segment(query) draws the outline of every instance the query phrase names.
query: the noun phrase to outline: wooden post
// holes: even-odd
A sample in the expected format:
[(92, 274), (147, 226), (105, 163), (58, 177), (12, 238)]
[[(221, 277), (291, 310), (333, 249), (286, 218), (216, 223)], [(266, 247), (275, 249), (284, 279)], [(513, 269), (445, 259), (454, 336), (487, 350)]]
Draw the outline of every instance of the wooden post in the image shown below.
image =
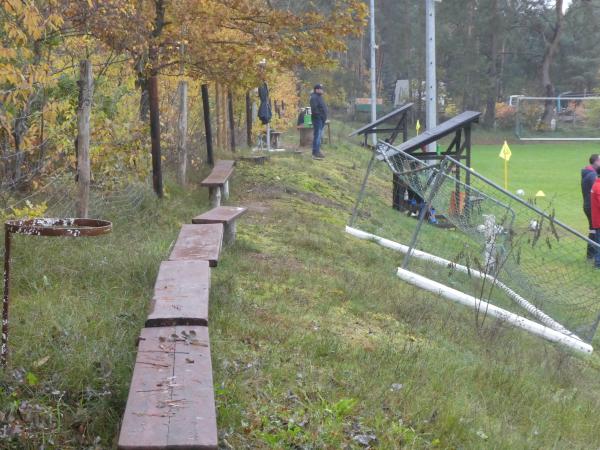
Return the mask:
[(187, 141), (188, 117), (188, 108), (187, 104), (188, 92), (188, 82), (183, 80), (179, 82), (178, 92), (179, 90), (179, 112), (178, 121), (177, 152), (179, 161), (178, 170), (178, 181), (181, 186), (185, 186), (186, 182), (186, 175), (188, 154)]
[(253, 127), (252, 118), (252, 107), (251, 100), (250, 91), (246, 91), (246, 130), (247, 146), (250, 147), (252, 146), (252, 125)]
[(235, 129), (234, 113), (233, 104), (233, 98), (231, 90), (228, 90), (227, 95), (227, 101), (228, 117), (230, 137), (230, 148), (232, 152), (236, 152)]
[(158, 78), (156, 74), (150, 76), (148, 83), (149, 98), (150, 108), (150, 125), (151, 137), (152, 159), (153, 187), (156, 194), (159, 198), (163, 198), (163, 188), (161, 164), (160, 126), (159, 104), (158, 91)]
[(202, 100), (203, 104), (204, 119), (206, 140), (207, 154), (207, 162), (210, 166), (214, 166), (213, 148), (212, 135), (212, 131), (210, 115), (210, 111), (209, 92), (207, 84), (202, 84), (201, 87)]
[(222, 137), (221, 114), (221, 89), (219, 83), (215, 83), (215, 110), (216, 132), (216, 146), (218, 149), (222, 149)]
[(80, 64), (79, 97), (77, 115), (78, 126), (77, 143), (77, 159), (78, 189), (77, 216), (83, 218), (87, 218), (89, 213), (89, 199), (91, 174), (89, 148), (90, 140), (90, 121), (93, 89), (92, 66), (90, 60), (82, 60)]

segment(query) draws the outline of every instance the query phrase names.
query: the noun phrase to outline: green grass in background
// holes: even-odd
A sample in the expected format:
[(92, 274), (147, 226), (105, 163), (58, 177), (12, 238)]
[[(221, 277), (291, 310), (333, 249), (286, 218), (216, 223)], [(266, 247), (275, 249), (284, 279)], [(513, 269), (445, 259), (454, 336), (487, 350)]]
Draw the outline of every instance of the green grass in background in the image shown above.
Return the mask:
[[(556, 210), (556, 218), (583, 232), (587, 230), (587, 221), (583, 213), (580, 183), (580, 170), (587, 165), (589, 156), (593, 153), (600, 153), (600, 143), (547, 143), (525, 144), (515, 143), (510, 145), (512, 156), (509, 162), (509, 190), (514, 193), (519, 189), (523, 189), (526, 193), (526, 199), (534, 198), (536, 192), (541, 190), (546, 194), (546, 198), (538, 200), (540, 206), (546, 208), (551, 204)], [(501, 143), (496, 145), (474, 145), (472, 167), (479, 173), (504, 187), (504, 161), (498, 157), (501, 147)]]

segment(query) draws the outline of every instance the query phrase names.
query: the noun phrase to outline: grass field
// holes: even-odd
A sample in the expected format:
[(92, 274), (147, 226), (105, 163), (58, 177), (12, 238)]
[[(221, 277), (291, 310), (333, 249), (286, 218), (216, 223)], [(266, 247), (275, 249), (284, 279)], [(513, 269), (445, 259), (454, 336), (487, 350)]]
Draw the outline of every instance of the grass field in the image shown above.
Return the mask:
[[(315, 163), (305, 154), (274, 155), (265, 166), (237, 165), (230, 203), (249, 206), (250, 212), (239, 222), (237, 244), (226, 249), (219, 265), (212, 273), (210, 331), (221, 447), (238, 449), (273, 448), (335, 449), (344, 448), (545, 448), (586, 449), (600, 447), (597, 412), (600, 408), (600, 364), (596, 356), (584, 360), (491, 320), (476, 329), (473, 314), (400, 282), (394, 275), (400, 256), (343, 233), (368, 157), (366, 150), (344, 143), (342, 128), (333, 147), (326, 147), (327, 160)], [(10, 366), (2, 375), (0, 403), (1, 448), (113, 448), (128, 389), (135, 352), (134, 341), (144, 322), (160, 260), (165, 258), (181, 224), (206, 208), (206, 192), (192, 187), (185, 192), (168, 183), (170, 197), (161, 202), (148, 199), (141, 209), (115, 219), (114, 234), (92, 241), (46, 241), (18, 237), (15, 247)], [(560, 175), (565, 213), (572, 204), (574, 225), (579, 213), (578, 173), (592, 147), (574, 151), (568, 167), (555, 151), (543, 150), (548, 165), (536, 164), (537, 173)], [(514, 168), (522, 167), (523, 190), (542, 189), (549, 195), (557, 182), (538, 186), (530, 165), (540, 150), (513, 147)], [(501, 163), (495, 146), (475, 148), (475, 169), (501, 180)], [(376, 183), (389, 183), (389, 173), (382, 172)]]
[[(571, 226), (583, 232), (587, 231), (587, 221), (582, 211), (582, 204), (580, 182), (581, 178), (580, 171), (588, 162), (589, 156), (594, 153), (600, 153), (600, 143), (553, 143), (523, 144), (515, 143), (511, 145), (512, 156), (509, 162), (509, 190), (513, 193), (522, 188), (526, 193), (525, 198), (533, 198), (538, 190), (542, 190), (546, 195), (545, 199), (539, 199), (540, 206), (547, 207), (551, 204), (556, 210), (556, 217)], [(504, 182), (504, 161), (498, 157), (502, 145), (474, 145), (472, 167), (483, 175), (503, 186)]]

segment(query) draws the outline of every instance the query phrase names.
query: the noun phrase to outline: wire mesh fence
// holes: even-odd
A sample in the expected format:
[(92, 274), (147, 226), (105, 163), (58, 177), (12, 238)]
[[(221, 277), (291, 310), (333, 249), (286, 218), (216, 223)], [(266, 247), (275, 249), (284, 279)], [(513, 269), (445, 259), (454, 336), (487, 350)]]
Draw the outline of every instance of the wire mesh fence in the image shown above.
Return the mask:
[[(512, 194), (450, 157), (446, 157), (436, 164), (428, 164), (385, 143), (379, 143), (377, 156), (350, 226), (406, 246), (394, 246), (407, 254), (398, 257), (403, 268), (471, 296), (482, 303), (477, 313), (478, 321), (485, 321), (487, 305), (492, 305), (589, 344), (593, 341), (600, 319), (600, 301), (598, 297), (598, 272), (587, 255), (588, 249), (597, 250), (599, 246), (555, 218), (551, 203), (544, 209)], [(386, 179), (394, 179), (395, 196), (403, 199), (395, 209), (390, 208), (393, 194)]]

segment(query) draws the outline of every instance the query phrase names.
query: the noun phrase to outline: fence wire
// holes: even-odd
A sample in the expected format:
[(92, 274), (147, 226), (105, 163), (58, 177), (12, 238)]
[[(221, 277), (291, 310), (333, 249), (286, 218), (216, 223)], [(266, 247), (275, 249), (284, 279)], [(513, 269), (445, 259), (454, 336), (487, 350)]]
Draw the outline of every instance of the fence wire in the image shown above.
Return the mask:
[[(380, 141), (377, 151), (379, 163), (374, 165), (351, 225), (377, 235), (437, 256), (437, 263), (414, 252), (406, 254), (402, 263), (404, 268), (556, 330), (592, 343), (600, 320), (600, 309), (598, 271), (587, 257), (587, 247), (598, 251), (598, 245), (555, 218), (551, 207), (543, 210), (531, 202), (514, 195), (448, 156), (436, 164), (429, 164)], [(395, 196), (390, 190), (389, 178), (394, 180)], [(392, 197), (401, 199), (392, 210)], [(480, 318), (485, 319), (485, 311), (481, 311)]]

